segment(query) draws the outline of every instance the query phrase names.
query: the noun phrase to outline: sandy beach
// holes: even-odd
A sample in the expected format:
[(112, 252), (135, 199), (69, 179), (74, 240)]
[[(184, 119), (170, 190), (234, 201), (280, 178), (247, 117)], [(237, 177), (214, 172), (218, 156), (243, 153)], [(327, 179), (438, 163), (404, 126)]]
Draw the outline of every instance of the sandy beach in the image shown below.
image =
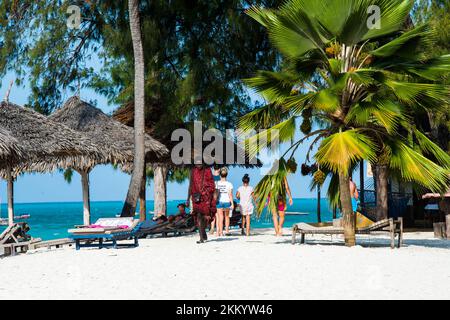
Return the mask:
[(215, 238), (203, 245), (196, 245), (197, 235), (164, 239), (160, 238), (141, 240), (139, 249), (106, 250), (86, 249), (79, 251), (70, 248), (48, 251), (42, 250), (0, 260), (0, 299), (222, 299), (372, 299), (450, 299), (450, 241), (435, 240), (431, 233), (406, 233), (404, 248), (391, 250), (387, 239), (382, 237), (358, 237), (358, 246), (351, 248), (344, 247), (341, 239), (334, 238), (331, 246), (331, 237), (318, 237), (310, 238), (307, 245), (291, 245), (289, 229), (283, 238), (275, 238), (269, 230), (257, 230), (252, 238), (239, 236), (237, 230), (231, 237)]

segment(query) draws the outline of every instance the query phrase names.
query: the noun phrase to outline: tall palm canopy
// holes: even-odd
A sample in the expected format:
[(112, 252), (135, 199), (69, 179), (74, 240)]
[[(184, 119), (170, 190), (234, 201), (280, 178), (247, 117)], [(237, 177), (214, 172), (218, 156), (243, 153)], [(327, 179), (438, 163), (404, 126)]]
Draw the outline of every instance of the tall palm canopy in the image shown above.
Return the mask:
[[(445, 191), (449, 184), (450, 157), (426, 136), (414, 122), (417, 117), (426, 116), (427, 112), (443, 108), (450, 97), (450, 88), (441, 81), (450, 72), (450, 55), (427, 60), (423, 52), (433, 44), (434, 32), (429, 26), (423, 25), (410, 29), (404, 29), (413, 5), (413, 0), (347, 0), (339, 1), (291, 0), (277, 10), (252, 7), (247, 13), (267, 28), (272, 43), (283, 55), (283, 67), (275, 72), (259, 71), (253, 78), (246, 80), (247, 84), (264, 97), (267, 105), (248, 114), (240, 120), (240, 127), (247, 130), (258, 128), (267, 129), (270, 135), (277, 135), (281, 141), (291, 141), (295, 136), (297, 119), (303, 119), (302, 130), (306, 137), (295, 142), (285, 156), (293, 157), (299, 145), (308, 138), (312, 139), (309, 155), (315, 144), (320, 143), (315, 159), (325, 173), (333, 176), (329, 192), (335, 202), (340, 204), (347, 230), (346, 241), (351, 246), (354, 242), (354, 235), (348, 177), (359, 160), (367, 160), (374, 164), (384, 163), (392, 174), (437, 192)], [(380, 9), (380, 19), (375, 21), (372, 12), (373, 4)], [(311, 131), (311, 120), (317, 124), (318, 130)], [(273, 193), (279, 192), (277, 184), (272, 184)], [(263, 209), (264, 201), (260, 201), (259, 211)], [(257, 135), (249, 139), (256, 142)]]

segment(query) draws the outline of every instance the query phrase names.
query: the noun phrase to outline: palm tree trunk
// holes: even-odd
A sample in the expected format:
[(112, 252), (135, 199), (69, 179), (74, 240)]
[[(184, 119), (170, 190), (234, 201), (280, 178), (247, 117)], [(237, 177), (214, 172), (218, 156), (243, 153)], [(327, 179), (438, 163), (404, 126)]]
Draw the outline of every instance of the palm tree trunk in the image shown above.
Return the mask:
[(160, 214), (167, 215), (167, 204), (166, 206), (167, 200), (167, 175), (168, 171), (167, 167), (158, 165), (154, 167), (154, 210), (155, 214)]
[(139, 211), (140, 221), (145, 221), (147, 217), (146, 214), (146, 186), (147, 178), (145, 170), (144, 169), (144, 173), (141, 182), (139, 200)]
[(378, 221), (388, 218), (388, 170), (387, 166), (383, 165), (379, 165), (377, 168), (376, 181), (377, 179), (377, 187), (376, 191), (377, 195), (376, 197), (377, 213), (377, 217)]
[(352, 207), (351, 201), (350, 188), (349, 184), (350, 182), (348, 174), (341, 173), (340, 171), (339, 176), (339, 182), (340, 198), (342, 214), (343, 218), (343, 222), (345, 241), (346, 246), (355, 246), (356, 242), (355, 235), (355, 216)]
[(89, 175), (89, 171), (87, 170), (82, 170), (78, 171), (81, 176), (82, 187), (83, 199), (83, 224), (85, 225), (89, 225), (91, 224), (90, 213), (90, 196)]
[(317, 188), (317, 215), (318, 223), (319, 223), (323, 222), (321, 220), (321, 189), (319, 185)]
[(141, 30), (139, 10), (139, 0), (128, 0), (129, 12), (130, 28), (133, 46), (134, 56), (135, 77), (134, 84), (134, 93), (135, 97), (134, 102), (135, 113), (134, 120), (135, 140), (134, 167), (126, 199), (122, 211), (121, 217), (131, 217), (135, 215), (136, 206), (140, 191), (142, 178), (145, 168), (145, 147), (144, 143), (145, 127), (145, 116), (144, 112), (145, 102), (145, 66)]
[(11, 226), (14, 224), (14, 189), (12, 171), (11, 166), (7, 166), (7, 192), (8, 212), (8, 225)]

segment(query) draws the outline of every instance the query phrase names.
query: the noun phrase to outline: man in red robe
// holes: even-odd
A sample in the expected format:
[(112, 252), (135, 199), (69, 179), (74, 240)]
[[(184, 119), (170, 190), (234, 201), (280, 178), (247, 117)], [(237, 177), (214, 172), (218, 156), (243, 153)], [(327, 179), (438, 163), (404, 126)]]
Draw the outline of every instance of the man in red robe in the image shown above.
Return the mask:
[(207, 240), (206, 225), (210, 224), (216, 213), (216, 204), (214, 199), (215, 185), (212, 174), (211, 169), (200, 164), (196, 164), (191, 173), (191, 177), (188, 195), (188, 200), (191, 199), (193, 204), (193, 215), (199, 229), (200, 239), (197, 243), (203, 243)]

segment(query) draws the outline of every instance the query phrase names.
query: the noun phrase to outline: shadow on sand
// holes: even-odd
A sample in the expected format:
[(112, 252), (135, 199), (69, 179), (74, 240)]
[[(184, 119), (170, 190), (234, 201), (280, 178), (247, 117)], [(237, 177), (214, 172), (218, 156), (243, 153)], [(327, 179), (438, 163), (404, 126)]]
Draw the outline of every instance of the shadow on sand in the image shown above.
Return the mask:
[[(404, 239), (402, 247), (408, 247), (412, 246), (430, 248), (441, 249), (445, 249), (450, 250), (450, 240), (432, 239)], [(390, 240), (386, 238), (357, 237), (357, 245), (366, 248), (390, 248)], [(311, 236), (306, 238), (306, 245), (334, 246), (340, 246), (344, 247), (345, 245), (343, 238), (329, 237), (329, 240), (325, 239), (315, 239)], [(276, 244), (291, 244), (291, 235), (284, 235)], [(301, 246), (298, 238), (296, 244), (296, 245)], [(398, 242), (398, 239), (395, 240), (396, 247)]]
[(224, 237), (222, 238), (218, 238), (210, 239), (209, 238), (207, 242), (225, 242), (238, 240), (240, 238), (234, 237)]

